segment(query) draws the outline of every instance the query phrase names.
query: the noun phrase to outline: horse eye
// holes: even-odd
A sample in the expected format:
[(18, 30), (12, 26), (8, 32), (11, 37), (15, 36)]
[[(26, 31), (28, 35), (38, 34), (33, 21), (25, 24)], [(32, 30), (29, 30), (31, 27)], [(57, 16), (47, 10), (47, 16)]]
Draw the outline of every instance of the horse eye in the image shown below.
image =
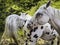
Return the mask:
[(49, 35), (49, 32), (47, 32), (45, 33)]
[(37, 13), (37, 15), (43, 15), (43, 13)]
[(43, 13), (40, 13), (40, 15), (43, 15)]
[(36, 18), (38, 18), (38, 17), (43, 15), (43, 13), (39, 13), (39, 11), (36, 15)]

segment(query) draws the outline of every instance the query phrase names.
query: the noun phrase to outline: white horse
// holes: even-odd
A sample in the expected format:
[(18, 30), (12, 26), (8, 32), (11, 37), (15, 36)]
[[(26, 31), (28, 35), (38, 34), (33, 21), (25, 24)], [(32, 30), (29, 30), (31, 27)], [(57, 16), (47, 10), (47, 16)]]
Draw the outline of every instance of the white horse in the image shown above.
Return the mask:
[(5, 37), (10, 37), (14, 39), (15, 43), (18, 45), (18, 40), (17, 42), (18, 34), (17, 33), (18, 29), (23, 28), (26, 22), (26, 21), (30, 20), (31, 16), (25, 13), (21, 13), (21, 15), (19, 16), (15, 14), (13, 14), (7, 17), (5, 21), (5, 30), (2, 36), (2, 39), (5, 40), (7, 38)]

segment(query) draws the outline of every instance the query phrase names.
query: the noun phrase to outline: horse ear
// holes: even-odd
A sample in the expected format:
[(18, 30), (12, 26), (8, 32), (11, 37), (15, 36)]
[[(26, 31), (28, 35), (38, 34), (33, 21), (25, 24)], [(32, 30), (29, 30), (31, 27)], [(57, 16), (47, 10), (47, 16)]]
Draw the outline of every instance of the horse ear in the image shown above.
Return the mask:
[(46, 4), (46, 8), (49, 7), (49, 6), (51, 2), (51, 0)]

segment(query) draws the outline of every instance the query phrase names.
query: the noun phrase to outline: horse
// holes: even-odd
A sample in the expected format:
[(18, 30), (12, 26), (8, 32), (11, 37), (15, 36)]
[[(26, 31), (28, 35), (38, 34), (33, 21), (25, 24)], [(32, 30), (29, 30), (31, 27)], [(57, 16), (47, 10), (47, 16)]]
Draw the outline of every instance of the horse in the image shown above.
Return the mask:
[(60, 29), (59, 31), (60, 27), (60, 10), (57, 9), (50, 6), (51, 2), (50, 0), (48, 3), (41, 6), (39, 8), (35, 13), (33, 17), (35, 18), (31, 21), (34, 21), (35, 19), (35, 22), (39, 23), (37, 24), (42, 24), (42, 25), (48, 22), (49, 23), (53, 26), (54, 30), (55, 28), (56, 30), (59, 34), (60, 36)]
[[(41, 38), (44, 40), (50, 41), (54, 40), (56, 36), (58, 36), (57, 32), (50, 27), (52, 26), (48, 23), (47, 23), (43, 25), (38, 25), (32, 24), (35, 26), (30, 25), (30, 26), (28, 24), (29, 27), (32, 26), (33, 27), (28, 34), (27, 34), (29, 38), (28, 38), (30, 42), (30, 45), (36, 45), (38, 39)], [(27, 43), (29, 41), (25, 42)], [(29, 44), (27, 44), (25, 44), (27, 45)], [(30, 29), (31, 28), (29, 28), (29, 29)]]
[(21, 13), (21, 15), (19, 16), (16, 14), (12, 14), (8, 16), (7, 17), (5, 20), (5, 30), (2, 36), (3, 41), (2, 42), (7, 38), (5, 37), (8, 37), (11, 38), (9, 37), (13, 38), (16, 44), (17, 45), (18, 45), (18, 41), (17, 40), (18, 36), (17, 32), (19, 28), (20, 29), (23, 28), (26, 22), (26, 21), (30, 20), (31, 16), (25, 13)]
[[(39, 8), (35, 13), (35, 15), (34, 13), (32, 20), (33, 18), (32, 22), (35, 22), (41, 25), (43, 25), (47, 23), (47, 22), (51, 24), (52, 26), (59, 34), (60, 36), (60, 29), (59, 31), (60, 27), (60, 22), (59, 24), (60, 20), (60, 10), (57, 9), (50, 6), (51, 2), (50, 0), (48, 3), (41, 6)], [(60, 40), (60, 37), (58, 37), (59, 38)]]

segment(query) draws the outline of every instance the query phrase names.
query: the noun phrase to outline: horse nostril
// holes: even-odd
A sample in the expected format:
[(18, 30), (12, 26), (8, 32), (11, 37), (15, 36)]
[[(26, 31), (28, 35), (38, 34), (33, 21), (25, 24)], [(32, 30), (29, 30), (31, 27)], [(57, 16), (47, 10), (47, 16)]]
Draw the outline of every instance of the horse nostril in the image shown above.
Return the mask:
[(45, 33), (49, 35), (49, 32), (47, 32)]

